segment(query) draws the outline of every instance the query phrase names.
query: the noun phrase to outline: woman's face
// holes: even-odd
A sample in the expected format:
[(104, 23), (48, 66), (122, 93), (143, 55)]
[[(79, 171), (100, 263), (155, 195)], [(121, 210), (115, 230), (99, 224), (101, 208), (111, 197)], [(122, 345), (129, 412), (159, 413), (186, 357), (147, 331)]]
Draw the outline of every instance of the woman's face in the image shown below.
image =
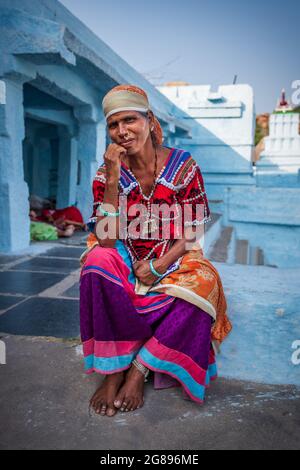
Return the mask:
[(134, 154), (140, 151), (145, 145), (147, 139), (151, 139), (150, 128), (152, 117), (148, 118), (136, 111), (123, 111), (114, 114), (108, 118), (107, 122), (108, 130), (112, 142), (122, 146), (127, 149), (127, 154)]

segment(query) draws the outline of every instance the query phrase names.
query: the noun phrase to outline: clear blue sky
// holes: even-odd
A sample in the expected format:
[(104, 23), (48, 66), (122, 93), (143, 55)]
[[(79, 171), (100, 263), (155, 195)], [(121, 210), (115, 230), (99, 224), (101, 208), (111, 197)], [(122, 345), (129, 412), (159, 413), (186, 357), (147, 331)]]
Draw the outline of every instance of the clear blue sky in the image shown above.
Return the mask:
[(156, 86), (168, 81), (181, 80), (194, 84), (211, 84), (214, 88), (220, 84), (231, 84), (235, 74), (239, 75), (237, 83), (248, 83), (254, 88), (256, 108), (257, 113), (272, 111), (282, 87), (286, 88), (288, 98), (292, 94), (291, 85), (294, 80), (300, 80), (300, 0), (294, 0), (125, 0), (61, 0), (63, 4), (126, 61), (149, 79)]

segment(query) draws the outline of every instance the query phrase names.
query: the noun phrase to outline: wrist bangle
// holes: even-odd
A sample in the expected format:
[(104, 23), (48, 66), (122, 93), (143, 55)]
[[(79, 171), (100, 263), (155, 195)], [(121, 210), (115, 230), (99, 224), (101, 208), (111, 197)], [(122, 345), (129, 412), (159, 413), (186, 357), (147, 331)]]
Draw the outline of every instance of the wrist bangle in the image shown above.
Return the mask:
[(153, 259), (151, 259), (149, 263), (150, 267), (150, 269), (152, 273), (153, 274), (158, 277), (161, 277), (163, 274), (157, 272), (153, 266)]
[(99, 205), (96, 212), (100, 211), (103, 215), (108, 216), (119, 216), (120, 214), (120, 212), (119, 211), (115, 212), (109, 212), (103, 209), (102, 206), (103, 205)]

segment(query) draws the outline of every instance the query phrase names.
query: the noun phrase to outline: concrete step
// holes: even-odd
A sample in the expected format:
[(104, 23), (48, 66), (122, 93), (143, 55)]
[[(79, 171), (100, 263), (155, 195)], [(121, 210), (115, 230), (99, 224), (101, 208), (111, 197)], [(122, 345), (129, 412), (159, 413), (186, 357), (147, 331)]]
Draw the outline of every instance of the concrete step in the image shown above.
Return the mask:
[(263, 251), (260, 247), (254, 246), (250, 246), (248, 240), (236, 240), (235, 257), (235, 264), (247, 264), (256, 266), (260, 266), (264, 265), (264, 255)]
[(236, 230), (231, 226), (222, 226), (222, 214), (214, 213), (212, 215), (212, 220), (206, 225), (205, 236), (205, 248), (204, 252), (206, 257), (213, 262), (221, 262), (231, 264), (255, 265), (260, 266), (265, 265), (264, 254), (262, 249), (257, 246), (250, 246), (248, 239), (236, 239)]
[(234, 230), (233, 227), (229, 226), (227, 227), (223, 227), (222, 229), (219, 237), (213, 245), (211, 250), (210, 253), (209, 258), (211, 261), (224, 262), (228, 262), (229, 260), (229, 249), (232, 239)]
[(250, 249), (250, 257), (249, 264), (254, 265), (264, 265), (264, 254), (262, 249), (258, 247), (254, 246), (251, 246)]
[(245, 264), (243, 265), (249, 264), (249, 244), (248, 240), (239, 239), (241, 240), (236, 240), (235, 259), (235, 263), (238, 264)]
[(206, 224), (205, 223), (204, 239), (201, 243), (205, 256), (208, 256), (215, 241), (219, 238), (222, 228), (222, 214), (213, 212), (211, 212), (211, 221)]

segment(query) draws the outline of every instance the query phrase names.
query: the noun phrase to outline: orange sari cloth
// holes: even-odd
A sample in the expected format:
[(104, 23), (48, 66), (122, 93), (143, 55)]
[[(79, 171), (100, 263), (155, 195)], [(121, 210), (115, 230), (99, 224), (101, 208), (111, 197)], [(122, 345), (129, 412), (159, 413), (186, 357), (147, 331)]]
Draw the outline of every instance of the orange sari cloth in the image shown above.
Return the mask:
[(221, 343), (231, 331), (232, 327), (227, 315), (227, 304), (221, 280), (217, 270), (208, 259), (204, 257), (202, 248), (193, 249), (184, 255), (180, 263), (180, 267), (164, 278), (150, 290), (162, 292), (182, 298), (198, 306), (211, 315), (215, 321), (212, 328), (212, 340), (216, 346)]

